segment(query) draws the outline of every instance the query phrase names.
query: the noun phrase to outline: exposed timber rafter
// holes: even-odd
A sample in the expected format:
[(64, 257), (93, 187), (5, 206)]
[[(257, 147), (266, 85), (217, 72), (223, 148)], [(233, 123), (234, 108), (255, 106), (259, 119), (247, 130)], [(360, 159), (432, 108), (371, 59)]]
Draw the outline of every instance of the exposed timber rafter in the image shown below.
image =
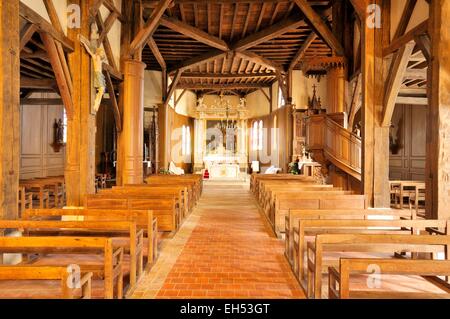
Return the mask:
[(322, 19), (320, 15), (316, 13), (309, 3), (305, 0), (293, 0), (296, 4), (304, 14), (311, 27), (317, 31), (317, 32), (336, 54), (340, 56), (344, 56), (344, 50), (341, 43), (338, 41), (332, 32)]

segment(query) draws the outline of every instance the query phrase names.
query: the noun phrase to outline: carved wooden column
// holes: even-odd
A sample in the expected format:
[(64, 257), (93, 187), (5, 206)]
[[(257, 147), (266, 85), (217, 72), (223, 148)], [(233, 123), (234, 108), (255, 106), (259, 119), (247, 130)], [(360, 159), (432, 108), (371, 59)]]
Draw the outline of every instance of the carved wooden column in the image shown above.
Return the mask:
[(96, 126), (96, 117), (92, 110), (92, 104), (94, 100), (94, 89), (91, 82), (91, 58), (82, 46), (78, 38), (79, 33), (88, 38), (90, 34), (89, 15), (89, 5), (84, 1), (76, 0), (72, 0), (68, 3), (80, 6), (81, 10), (81, 25), (79, 29), (68, 29), (68, 36), (74, 43), (74, 47), (75, 51), (69, 55), (69, 65), (72, 73), (73, 87), (73, 117), (68, 119), (67, 132), (66, 158), (65, 177), (68, 206), (83, 206), (84, 195), (95, 193), (95, 148)]
[(426, 197), (427, 217), (431, 218), (450, 219), (450, 103), (450, 96), (449, 92), (450, 82), (450, 60), (449, 56), (450, 46), (450, 2), (446, 0), (432, 0), (430, 7), (430, 20), (429, 31), (431, 38), (431, 53), (432, 59), (429, 68), (428, 87), (429, 107), (427, 133), (426, 187), (427, 191)]
[(146, 65), (140, 61), (132, 60), (126, 60), (123, 64), (124, 81), (123, 86), (123, 130), (119, 136), (118, 153), (117, 180), (117, 185), (130, 184), (138, 184), (143, 182), (143, 133), (144, 91), (144, 72)]
[(15, 219), (18, 215), (18, 195), (20, 144), (20, 122), (19, 111), (20, 107), (19, 103), (20, 89), (19, 76), (20, 68), (19, 31), (20, 27), (19, 22), (19, 0), (0, 1), (0, 48), (2, 56), (0, 59), (0, 219)]

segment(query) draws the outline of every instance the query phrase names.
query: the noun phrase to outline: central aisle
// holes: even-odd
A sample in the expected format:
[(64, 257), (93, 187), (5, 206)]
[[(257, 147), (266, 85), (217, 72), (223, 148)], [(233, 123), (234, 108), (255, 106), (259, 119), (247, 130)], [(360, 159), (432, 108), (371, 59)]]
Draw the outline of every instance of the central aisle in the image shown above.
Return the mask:
[(149, 273), (141, 282), (131, 298), (303, 298), (304, 294), (292, 273), (284, 255), (284, 244), (272, 235), (259, 211), (246, 183), (206, 182), (201, 200), (174, 238), (165, 241), (158, 261)]

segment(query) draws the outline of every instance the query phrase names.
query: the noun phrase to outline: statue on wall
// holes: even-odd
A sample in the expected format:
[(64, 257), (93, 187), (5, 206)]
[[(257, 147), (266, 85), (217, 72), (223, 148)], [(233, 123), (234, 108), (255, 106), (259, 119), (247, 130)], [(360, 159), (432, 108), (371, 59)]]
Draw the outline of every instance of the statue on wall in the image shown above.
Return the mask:
[(99, 42), (99, 36), (98, 31), (94, 24), (92, 24), (91, 29), (90, 40), (89, 40), (80, 34), (79, 37), (80, 42), (81, 42), (90, 56), (91, 56), (94, 69), (94, 86), (97, 90), (97, 92), (94, 104), (94, 109), (96, 113), (100, 106), (101, 101), (106, 90), (106, 84), (105, 77), (103, 73), (103, 63), (108, 63), (107, 58), (104, 50)]
[(56, 153), (60, 152), (61, 147), (65, 146), (64, 139), (64, 125), (62, 119), (56, 120), (56, 118), (53, 127), (53, 143), (49, 145), (51, 145)]

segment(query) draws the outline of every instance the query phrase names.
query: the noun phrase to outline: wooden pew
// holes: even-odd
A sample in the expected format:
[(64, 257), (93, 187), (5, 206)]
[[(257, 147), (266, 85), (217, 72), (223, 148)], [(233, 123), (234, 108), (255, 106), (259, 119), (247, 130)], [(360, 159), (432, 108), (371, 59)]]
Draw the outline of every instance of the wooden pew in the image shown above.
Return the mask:
[(10, 266), (0, 265), (0, 299), (91, 299), (91, 279), (94, 273), (90, 272), (85, 272), (81, 274), (78, 287), (71, 287), (68, 285), (69, 273), (67, 267), (23, 266)]
[[(25, 258), (25, 264), (36, 266), (64, 266), (68, 264), (61, 258), (65, 255), (69, 255), (70, 264), (79, 264), (81, 271), (94, 272), (94, 279), (101, 279), (102, 283), (102, 292), (98, 292), (100, 296), (109, 299), (114, 299), (114, 287), (116, 284), (116, 295), (118, 299), (122, 298), (123, 290), (122, 265), (123, 248), (113, 248), (113, 241), (111, 238), (95, 237), (0, 237), (0, 253), (10, 253), (30, 255), (31, 254), (39, 254), (38, 258)], [(92, 256), (97, 255), (102, 264), (96, 265), (83, 264), (83, 256)], [(94, 284), (93, 295), (96, 290)]]
[[(414, 260), (392, 259), (356, 258), (356, 259), (340, 258), (339, 267), (329, 267), (329, 285), (328, 294), (330, 299), (334, 299), (338, 298), (343, 299), (355, 298), (372, 299), (434, 299), (443, 298), (450, 299), (449, 286), (437, 276), (450, 276), (450, 260)], [(350, 284), (350, 279), (355, 275), (368, 274), (368, 269), (375, 264), (380, 272), (378, 275), (380, 281), (386, 275), (419, 276), (425, 277), (429, 282), (431, 278), (434, 286), (441, 289), (443, 293), (433, 292), (411, 292), (393, 291), (390, 289), (377, 289), (353, 290)]]
[(32, 209), (33, 207), (32, 193), (30, 192), (26, 192), (25, 187), (19, 187), (18, 193), (18, 197), (19, 203), (18, 201), (19, 207), (19, 218), (25, 209)]
[[(426, 231), (430, 228), (448, 229), (450, 223), (440, 220), (402, 220), (398, 219), (372, 220), (366, 220), (372, 215), (354, 215), (353, 218), (362, 218), (360, 219), (315, 219), (310, 220), (304, 219), (300, 219), (298, 226), (294, 231), (293, 242), (293, 267), (299, 281), (303, 283), (304, 275), (304, 257), (306, 253), (306, 248), (308, 239), (313, 240), (315, 235), (324, 234), (384, 234), (388, 235), (393, 234), (419, 234)], [(382, 215), (386, 218), (399, 218), (395, 215)], [(334, 218), (339, 217), (344, 218), (345, 216), (334, 215)]]
[(149, 186), (151, 187), (114, 187), (111, 189), (101, 191), (99, 194), (110, 194), (133, 195), (137, 195), (141, 196), (148, 195), (149, 198), (157, 196), (157, 197), (166, 196), (175, 196), (176, 199), (180, 208), (181, 215), (180, 216), (180, 222), (184, 217), (188, 215), (190, 211), (189, 206), (189, 198), (187, 188), (182, 186), (173, 186), (155, 187)]
[(386, 258), (387, 253), (393, 255), (400, 251), (401, 252), (424, 253), (428, 254), (439, 253), (448, 253), (450, 242), (450, 236), (442, 235), (394, 235), (350, 234), (320, 234), (315, 237), (315, 241), (307, 243), (307, 254), (308, 276), (307, 295), (316, 299), (322, 298), (322, 275), (328, 271), (328, 267), (333, 266), (332, 262), (336, 263), (339, 259), (324, 260), (324, 252), (329, 258), (330, 252), (339, 253), (339, 258), (350, 257), (354, 253), (370, 253), (372, 258)]
[[(22, 236), (30, 236), (34, 237), (41, 236), (63, 236), (88, 237), (127, 238), (128, 246), (122, 247), (129, 258), (124, 261), (124, 270), (127, 263), (129, 271), (129, 287), (125, 287), (125, 291), (129, 289), (133, 289), (136, 284), (139, 277), (143, 272), (143, 238), (144, 234), (143, 230), (137, 231), (137, 227), (135, 222), (125, 221), (56, 221), (42, 220), (38, 221), (24, 220), (16, 220), (12, 221), (4, 220), (0, 220), (0, 229), (16, 229), (23, 232)], [(112, 245), (117, 246), (117, 244), (114, 240)]]
[[(195, 186), (191, 183), (181, 183), (177, 184), (167, 183), (154, 183), (150, 184), (126, 184), (122, 187), (129, 189), (130, 188), (141, 188), (139, 189), (148, 188), (154, 188), (169, 187), (167, 186), (174, 187), (183, 187), (183, 197), (185, 202), (187, 203), (188, 213), (192, 211), (196, 204), (197, 200), (195, 192)], [(113, 187), (113, 189), (117, 188), (118, 187)]]
[[(90, 208), (86, 209), (40, 209), (26, 210), (23, 217), (24, 220), (74, 220), (86, 222), (103, 222), (108, 221), (131, 222), (136, 224), (137, 232), (137, 238), (140, 239), (141, 230), (144, 236), (144, 242), (143, 256), (147, 257), (146, 268), (155, 261), (158, 254), (157, 244), (158, 246), (157, 235), (158, 229), (157, 220), (153, 215), (153, 211), (149, 210), (141, 210), (113, 209), (109, 208), (103, 209)], [(114, 244), (118, 244), (125, 249), (131, 245), (125, 240), (119, 241), (116, 238)], [(137, 260), (140, 264), (140, 259)], [(139, 250), (140, 244), (137, 249)], [(139, 251), (135, 253), (139, 254)]]
[(322, 191), (318, 192), (314, 191), (310, 191), (297, 194), (288, 194), (284, 193), (275, 195), (275, 201), (274, 206), (270, 208), (269, 215), (269, 219), (275, 232), (279, 238), (285, 230), (285, 219), (291, 209), (328, 209), (351, 208), (366, 208), (366, 199), (364, 195), (352, 195), (352, 192), (344, 191)]
[(301, 234), (299, 228), (299, 222), (306, 220), (316, 220), (337, 219), (346, 220), (364, 220), (374, 218), (389, 220), (404, 219), (415, 219), (411, 212), (402, 210), (390, 209), (364, 209), (358, 208), (358, 202), (346, 204), (344, 207), (334, 207), (339, 209), (305, 210), (291, 210), (285, 220), (285, 253), (288, 260), (296, 273), (296, 265), (303, 265), (303, 263), (295, 263), (299, 258), (303, 258), (303, 254), (298, 255), (297, 253), (304, 250)]
[(187, 182), (194, 183), (198, 200), (202, 193), (203, 189), (203, 179), (202, 175), (197, 174), (194, 174), (190, 175), (185, 175), (181, 176), (173, 175), (153, 175), (146, 178), (145, 181), (147, 184), (160, 183), (168, 183)]
[(178, 204), (173, 196), (167, 196), (163, 195), (157, 196), (156, 195), (151, 198), (147, 195), (142, 196), (136, 195), (124, 195), (112, 193), (108, 194), (86, 195), (84, 207), (88, 209), (119, 210), (150, 210), (153, 212), (153, 216), (157, 219), (158, 229), (159, 231), (168, 232), (175, 232), (178, 230), (180, 213)]

